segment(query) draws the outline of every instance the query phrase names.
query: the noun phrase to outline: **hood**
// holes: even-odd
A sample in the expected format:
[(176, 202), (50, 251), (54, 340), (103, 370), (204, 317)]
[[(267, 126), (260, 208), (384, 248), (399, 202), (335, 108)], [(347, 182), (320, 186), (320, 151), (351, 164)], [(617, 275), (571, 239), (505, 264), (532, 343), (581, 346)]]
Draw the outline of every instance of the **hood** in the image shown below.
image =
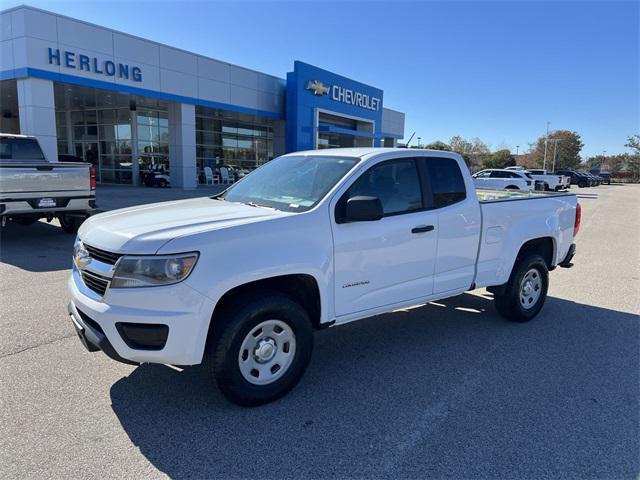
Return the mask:
[(192, 199), (143, 205), (102, 213), (91, 217), (83, 223), (79, 231), (79, 235), (83, 242), (100, 249), (119, 253), (154, 254), (167, 242), (177, 237), (230, 227), (237, 225), (266, 220), (287, 215), (286, 213), (266, 208), (234, 203), (204, 197)]

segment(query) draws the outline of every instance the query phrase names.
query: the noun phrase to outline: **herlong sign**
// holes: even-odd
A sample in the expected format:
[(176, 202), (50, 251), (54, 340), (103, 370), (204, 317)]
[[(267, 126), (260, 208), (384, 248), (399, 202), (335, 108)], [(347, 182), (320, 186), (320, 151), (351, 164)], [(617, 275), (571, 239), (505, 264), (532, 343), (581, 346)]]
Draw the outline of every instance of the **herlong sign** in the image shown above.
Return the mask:
[(49, 64), (53, 64), (67, 68), (99, 74), (107, 76), (129, 79), (135, 82), (142, 82), (142, 71), (140, 67), (116, 62), (109, 60), (100, 60), (96, 57), (91, 57), (71, 51), (61, 51), (57, 49), (48, 48), (48, 58)]

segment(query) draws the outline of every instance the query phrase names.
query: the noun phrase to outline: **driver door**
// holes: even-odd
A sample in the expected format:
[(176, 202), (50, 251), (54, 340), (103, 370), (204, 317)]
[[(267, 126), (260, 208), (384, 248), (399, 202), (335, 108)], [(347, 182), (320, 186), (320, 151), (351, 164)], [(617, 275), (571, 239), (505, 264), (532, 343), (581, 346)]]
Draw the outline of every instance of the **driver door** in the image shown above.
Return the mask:
[[(379, 163), (371, 167), (355, 180), (337, 203), (336, 210), (337, 217), (332, 223), (334, 242), (335, 280), (335, 310), (338, 317), (421, 298), (432, 294), (433, 290), (437, 239), (437, 213), (431, 210), (431, 195), (423, 191), (418, 160), (411, 158), (401, 158)], [(384, 217), (376, 221), (341, 222), (339, 211), (348, 198), (355, 196), (373, 196), (379, 198), (383, 207)]]

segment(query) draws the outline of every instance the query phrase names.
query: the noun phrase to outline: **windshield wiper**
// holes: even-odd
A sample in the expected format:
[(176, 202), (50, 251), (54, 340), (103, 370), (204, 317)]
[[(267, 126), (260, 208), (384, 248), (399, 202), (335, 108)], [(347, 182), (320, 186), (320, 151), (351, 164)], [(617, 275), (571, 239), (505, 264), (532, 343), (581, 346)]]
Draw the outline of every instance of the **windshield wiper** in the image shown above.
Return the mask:
[(251, 202), (240, 202), (242, 203), (249, 206), (259, 208), (266, 208), (274, 210), (278, 210), (276, 208), (264, 205), (258, 204), (254, 202), (250, 201)]

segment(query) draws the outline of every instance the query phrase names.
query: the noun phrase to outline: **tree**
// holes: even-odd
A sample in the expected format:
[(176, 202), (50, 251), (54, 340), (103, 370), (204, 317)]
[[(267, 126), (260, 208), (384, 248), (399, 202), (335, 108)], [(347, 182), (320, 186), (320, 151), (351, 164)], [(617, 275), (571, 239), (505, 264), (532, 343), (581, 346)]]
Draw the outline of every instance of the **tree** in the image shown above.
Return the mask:
[(625, 147), (632, 149), (633, 153), (629, 157), (627, 164), (627, 166), (633, 180), (634, 181), (640, 181), (640, 134), (635, 134), (628, 137)]
[(451, 147), (447, 144), (446, 143), (439, 140), (437, 140), (425, 146), (424, 148), (428, 149), (446, 151), (451, 151)]
[(462, 156), (468, 166), (473, 169), (477, 168), (479, 166), (482, 159), (490, 154), (489, 147), (477, 137), (471, 141), (465, 139), (456, 135), (450, 139), (449, 144), (451, 151), (458, 153)]
[[(547, 162), (546, 169), (552, 170), (555, 142), (552, 140), (558, 140), (557, 145), (557, 150), (555, 168), (572, 169), (578, 168), (581, 162), (580, 153), (584, 144), (582, 143), (580, 135), (576, 132), (565, 130), (557, 130), (549, 133), (549, 140), (547, 146)], [(533, 165), (539, 168), (543, 167), (544, 160), (545, 138), (543, 135), (535, 143), (531, 145), (531, 158)]]
[(633, 135), (628, 137), (627, 142), (624, 146), (633, 150), (634, 154), (639, 155), (640, 155), (640, 136), (639, 134), (635, 134)]
[(487, 157), (483, 159), (481, 163), (483, 168), (496, 168), (500, 169), (505, 168), (509, 166), (515, 166), (516, 164), (515, 158), (512, 154), (509, 149), (503, 149), (495, 152), (491, 154)]

